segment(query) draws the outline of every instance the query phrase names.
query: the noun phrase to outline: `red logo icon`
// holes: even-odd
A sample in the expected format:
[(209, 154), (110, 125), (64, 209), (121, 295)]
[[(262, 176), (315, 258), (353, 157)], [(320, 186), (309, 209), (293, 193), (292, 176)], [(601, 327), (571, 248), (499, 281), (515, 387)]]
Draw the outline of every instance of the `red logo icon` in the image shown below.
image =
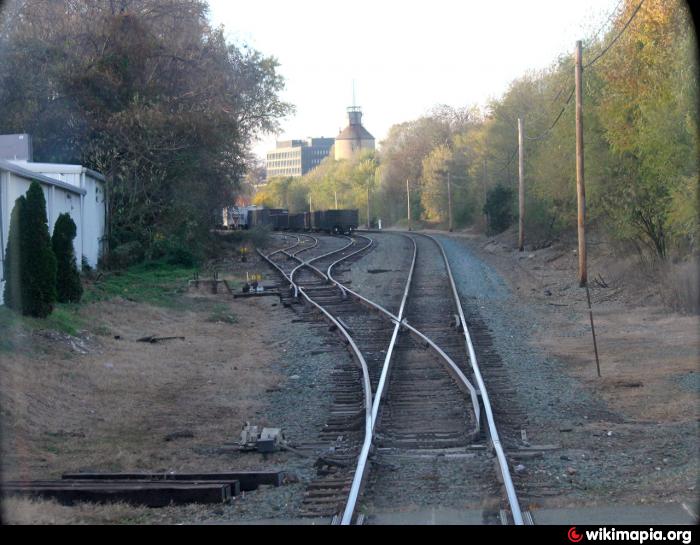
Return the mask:
[(577, 534), (576, 527), (571, 527), (567, 534), (568, 538), (571, 542), (577, 543), (581, 541), (583, 539), (583, 535), (578, 533)]

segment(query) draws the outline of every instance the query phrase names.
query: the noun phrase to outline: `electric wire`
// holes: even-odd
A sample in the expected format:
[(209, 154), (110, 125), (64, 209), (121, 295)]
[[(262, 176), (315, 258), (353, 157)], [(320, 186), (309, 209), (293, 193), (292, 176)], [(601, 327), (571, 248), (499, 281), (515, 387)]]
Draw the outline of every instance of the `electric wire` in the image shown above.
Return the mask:
[(609, 44), (604, 48), (602, 52), (598, 54), (595, 58), (583, 66), (583, 69), (587, 68), (591, 66), (607, 53), (608, 50), (613, 46), (626, 30), (636, 16), (644, 2), (644, 0), (642, 0), (637, 6), (630, 17), (621, 30)]
[[(627, 29), (639, 11), (645, 0), (641, 0), (621, 30), (605, 48), (594, 58), (589, 62), (582, 66), (582, 70), (590, 67), (608, 52), (608, 51), (617, 41)], [(566, 102), (553, 122), (550, 127), (540, 134), (534, 137), (524, 135), (524, 139), (531, 141), (537, 141), (545, 139), (554, 128), (563, 115), (571, 100), (574, 95), (575, 90), (575, 86), (573, 86)], [(623, 0), (621, 0), (605, 22), (596, 33), (595, 38), (597, 36), (618, 10)], [(561, 90), (556, 96), (554, 102), (561, 94)]]

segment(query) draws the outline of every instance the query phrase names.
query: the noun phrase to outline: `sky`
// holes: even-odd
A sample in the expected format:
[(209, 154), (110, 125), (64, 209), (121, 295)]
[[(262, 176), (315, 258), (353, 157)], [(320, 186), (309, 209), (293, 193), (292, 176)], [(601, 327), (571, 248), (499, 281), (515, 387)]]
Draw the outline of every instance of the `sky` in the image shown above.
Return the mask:
[(619, 0), (358, 0), (351, 2), (315, 0), (281, 1), (209, 0), (211, 24), (225, 26), (227, 39), (240, 45), (245, 44), (279, 60), (279, 72), (287, 82), (280, 98), (295, 105), (297, 112), (282, 121), (281, 133), (263, 135), (252, 150), (261, 158), (280, 140), (314, 137), (335, 137), (347, 124), (346, 107), (353, 105), (353, 80), (355, 89), (355, 103), (363, 109), (363, 124), (380, 144), (392, 125), (420, 117), (439, 103), (452, 106), (485, 105), (490, 99), (502, 96), (510, 82), (532, 70), (545, 69), (562, 54), (572, 54), (576, 40), (590, 37), (598, 31), (618, 5)]

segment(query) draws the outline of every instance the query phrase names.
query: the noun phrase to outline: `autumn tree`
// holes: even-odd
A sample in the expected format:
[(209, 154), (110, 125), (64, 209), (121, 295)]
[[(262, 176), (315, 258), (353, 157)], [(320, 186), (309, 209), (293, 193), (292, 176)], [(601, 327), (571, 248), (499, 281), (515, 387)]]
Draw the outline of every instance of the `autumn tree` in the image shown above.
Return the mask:
[[(642, 5), (628, 29), (595, 68), (603, 81), (600, 100), (600, 119), (610, 146), (619, 159), (620, 169), (609, 189), (608, 208), (622, 233), (643, 242), (662, 258), (666, 256), (671, 245), (690, 241), (697, 235), (697, 223), (689, 218), (681, 203), (697, 190), (698, 168), (698, 124), (696, 43), (688, 8), (679, 1), (649, 0)], [(637, 7), (638, 3), (627, 0), (609, 35), (618, 33)]]
[(83, 0), (43, 3), (40, 10), (31, 2), (8, 2), (0, 31), (0, 132), (31, 132), (38, 160), (81, 163), (106, 174), (111, 223), (110, 244), (115, 245), (135, 240), (146, 246), (165, 237), (177, 237), (181, 243), (196, 249), (214, 219), (214, 209), (230, 203), (245, 173), (250, 144), (257, 134), (275, 129), (279, 120), (292, 109), (277, 97), (284, 85), (276, 61), (246, 46), (226, 42), (223, 28), (212, 28), (207, 21), (207, 3), (199, 0), (131, 0), (119, 2), (90, 2)]

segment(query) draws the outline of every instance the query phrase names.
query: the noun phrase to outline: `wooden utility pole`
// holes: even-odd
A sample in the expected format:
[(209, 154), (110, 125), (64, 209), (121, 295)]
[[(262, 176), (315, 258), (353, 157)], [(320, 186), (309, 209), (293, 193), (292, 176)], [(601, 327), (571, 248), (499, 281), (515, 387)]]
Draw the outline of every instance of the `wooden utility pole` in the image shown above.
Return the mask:
[(579, 284), (582, 287), (587, 285), (587, 260), (585, 226), (586, 212), (584, 170), (583, 114), (582, 93), (582, 43), (579, 39), (576, 43), (575, 68), (576, 122), (576, 168), (577, 190), (578, 214), (578, 246), (579, 268)]
[(409, 179), (406, 180), (407, 202), (407, 213), (408, 227), (408, 231), (412, 231), (411, 224), (411, 211), (410, 194)]
[(334, 190), (335, 206), (336, 211), (338, 208), (337, 190)]
[(367, 180), (367, 230), (371, 229), (370, 210), (370, 188), (369, 177)]
[(524, 156), (523, 133), (523, 126), (522, 119), (518, 117), (518, 147), (519, 155), (518, 166), (519, 188), (519, 232), (518, 247), (521, 252), (524, 250), (524, 238), (525, 202), (524, 173)]
[(453, 232), (453, 222), (452, 205), (451, 182), (451, 174), (448, 169), (447, 176), (447, 181), (448, 203), (448, 228), (449, 232)]
[(484, 225), (486, 229), (488, 225), (488, 218), (486, 213), (484, 210), (486, 206), (487, 200), (487, 149), (484, 153), (483, 164), (483, 182), (482, 195), (483, 199), (482, 210)]

